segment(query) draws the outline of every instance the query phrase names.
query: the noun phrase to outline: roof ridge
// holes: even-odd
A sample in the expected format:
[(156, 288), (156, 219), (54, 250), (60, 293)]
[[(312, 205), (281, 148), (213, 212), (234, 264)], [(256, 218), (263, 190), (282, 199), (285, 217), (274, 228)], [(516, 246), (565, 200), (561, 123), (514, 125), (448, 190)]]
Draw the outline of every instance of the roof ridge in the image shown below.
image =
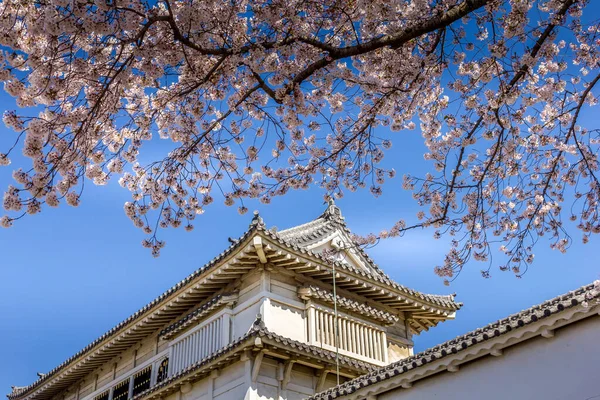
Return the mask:
[(290, 227), (282, 230), (279, 230), (276, 232), (280, 233), (284, 233), (286, 234), (291, 232), (300, 231), (303, 229), (305, 229), (309, 226), (314, 225), (318, 225), (316, 224), (321, 223), (324, 218), (320, 217), (302, 224)]
[(332, 198), (328, 201), (328, 207), (316, 218), (305, 223), (287, 228), (278, 232), (284, 233), (288, 233), (295, 230), (301, 230), (301, 228), (305, 228), (311, 224), (315, 224), (324, 220), (338, 223), (345, 226), (345, 218), (342, 216), (340, 208), (337, 206)]

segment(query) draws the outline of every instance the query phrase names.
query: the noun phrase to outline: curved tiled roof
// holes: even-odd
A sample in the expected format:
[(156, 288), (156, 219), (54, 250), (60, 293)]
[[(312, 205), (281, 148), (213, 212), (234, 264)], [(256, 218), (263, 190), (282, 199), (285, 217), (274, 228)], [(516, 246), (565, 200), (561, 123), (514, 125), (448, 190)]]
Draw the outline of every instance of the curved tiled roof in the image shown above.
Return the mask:
[(530, 324), (593, 300), (597, 302), (600, 298), (600, 282), (596, 282), (554, 298), (543, 303), (517, 313), (467, 333), (417, 354), (354, 379), (343, 384), (314, 395), (306, 400), (329, 400), (353, 393), (362, 388), (421, 367), (436, 360), (458, 353), (483, 342), (522, 328)]
[(188, 326), (210, 314), (215, 310), (232, 301), (232, 294), (220, 294), (207, 301), (202, 305), (167, 327), (160, 332), (159, 336), (165, 339), (169, 339), (179, 332), (186, 329)]

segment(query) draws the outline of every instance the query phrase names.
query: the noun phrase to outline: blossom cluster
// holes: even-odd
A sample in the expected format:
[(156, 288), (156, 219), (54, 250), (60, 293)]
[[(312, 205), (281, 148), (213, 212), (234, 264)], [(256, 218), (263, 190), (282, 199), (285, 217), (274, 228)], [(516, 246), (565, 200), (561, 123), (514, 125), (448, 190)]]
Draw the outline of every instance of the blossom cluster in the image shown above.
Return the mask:
[(566, 211), (585, 239), (599, 230), (598, 129), (582, 126), (581, 116), (598, 103), (600, 26), (582, 21), (588, 0), (399, 0), (381, 1), (213, 0), (117, 0), (49, 0), (42, 2), (4, 0), (0, 5), (0, 79), (19, 107), (40, 112), (32, 115), (6, 110), (2, 121), (18, 133), (18, 145), (0, 154), (0, 166), (9, 165), (17, 148), (32, 161), (30, 167), (14, 170), (14, 184), (5, 191), (3, 205), (7, 213), (0, 222), (6, 228), (23, 215), (39, 213), (45, 206), (80, 205), (84, 179), (103, 186), (115, 177), (133, 196), (123, 209), (134, 225), (149, 236), (143, 243), (156, 256), (165, 245), (156, 235), (160, 229), (183, 227), (192, 231), (195, 218), (216, 200), (247, 213), (244, 199), (258, 199), (265, 204), (289, 191), (319, 186), (327, 196), (337, 197), (362, 188), (379, 197), (385, 182), (397, 173), (380, 165), (392, 143), (402, 140), (396, 131), (417, 130), (422, 134), (432, 172), (422, 177), (405, 176), (403, 184), (422, 208), (413, 224), (401, 221), (379, 234), (363, 238), (366, 245), (420, 227), (433, 227), (435, 237), (450, 235), (453, 243), (444, 263), (435, 272), (451, 280), (469, 259), (490, 262), (491, 245), (498, 242), (507, 259), (501, 268), (521, 275), (534, 258), (533, 247), (541, 236), (550, 236), (552, 248), (565, 252), (572, 240), (562, 219)]

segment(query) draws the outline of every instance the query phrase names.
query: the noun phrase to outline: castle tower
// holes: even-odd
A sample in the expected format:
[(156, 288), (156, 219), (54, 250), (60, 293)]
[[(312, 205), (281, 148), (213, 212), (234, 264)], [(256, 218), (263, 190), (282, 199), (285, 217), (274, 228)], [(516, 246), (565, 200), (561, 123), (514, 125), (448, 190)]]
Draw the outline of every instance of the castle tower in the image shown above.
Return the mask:
[(455, 316), (460, 306), (453, 297), (423, 294), (393, 282), (353, 240), (339, 208), (331, 201), (325, 212), (313, 221), (279, 232), (267, 229), (259, 215), (255, 215), (248, 230), (222, 253), (98, 339), (29, 386), (13, 388), (8, 400), (125, 400), (300, 399), (408, 356), (413, 352), (413, 336)]

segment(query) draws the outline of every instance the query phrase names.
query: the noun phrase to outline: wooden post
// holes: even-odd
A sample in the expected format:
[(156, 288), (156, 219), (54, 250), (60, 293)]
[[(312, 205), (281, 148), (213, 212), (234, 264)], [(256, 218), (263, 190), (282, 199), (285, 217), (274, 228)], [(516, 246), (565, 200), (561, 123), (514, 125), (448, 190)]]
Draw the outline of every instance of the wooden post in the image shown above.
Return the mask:
[(134, 375), (131, 375), (129, 379), (129, 381), (128, 394), (127, 399), (131, 399), (133, 397), (134, 381)]
[(381, 333), (382, 342), (382, 346), (383, 356), (382, 361), (386, 363), (387, 364), (389, 363), (387, 347), (387, 335), (385, 331)]
[(172, 372), (174, 369), (174, 362), (173, 355), (174, 351), (173, 350), (173, 346), (170, 346), (169, 349), (169, 356), (168, 354), (169, 361), (167, 371), (167, 376), (171, 376), (173, 372)]
[(253, 383), (257, 380), (265, 352), (261, 351), (262, 352), (259, 352), (255, 358), (253, 368), (252, 366), (252, 371), (251, 380)]
[(317, 340), (316, 317), (315, 313), (316, 314), (314, 306), (309, 302), (308, 307), (308, 342), (311, 344), (316, 344)]
[(227, 312), (223, 315), (222, 328), (221, 347), (223, 347), (229, 344), (231, 336), (231, 313), (232, 311), (230, 306), (229, 306), (226, 311)]

